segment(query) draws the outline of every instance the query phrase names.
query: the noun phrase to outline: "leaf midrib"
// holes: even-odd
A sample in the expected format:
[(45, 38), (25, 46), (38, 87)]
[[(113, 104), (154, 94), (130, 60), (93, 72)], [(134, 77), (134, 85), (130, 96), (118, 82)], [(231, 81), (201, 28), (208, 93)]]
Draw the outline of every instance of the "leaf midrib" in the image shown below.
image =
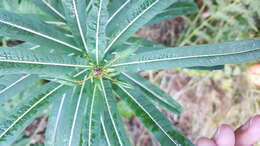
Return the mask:
[[(78, 114), (80, 105), (82, 98), (83, 91), (85, 86), (85, 81), (82, 85), (81, 90), (80, 88), (80, 93), (78, 98), (76, 107), (75, 112), (73, 116), (73, 120), (70, 134), (68, 146), (72, 146), (72, 142), (74, 133), (74, 129), (75, 127)], [(73, 92), (74, 93), (76, 89), (76, 87), (74, 87)]]
[(105, 99), (106, 105), (107, 108), (109, 113), (110, 119), (112, 123), (113, 127), (115, 131), (120, 145), (123, 146), (123, 144), (119, 134), (116, 126), (115, 123), (114, 119), (111, 112), (110, 106), (108, 102), (108, 98), (104, 87), (103, 79), (101, 78), (100, 80), (101, 84), (101, 88)]
[(66, 20), (65, 17), (66, 16), (64, 16), (58, 11), (49, 4), (46, 0), (42, 0), (43, 3), (56, 14), (64, 20)]
[(92, 127), (92, 123), (93, 109), (94, 104), (96, 95), (96, 87), (97, 89), (96, 84), (94, 87), (92, 99), (90, 110), (89, 124), (88, 133), (88, 137), (89, 135), (88, 140), (88, 146), (92, 145), (91, 144), (91, 139), (92, 133), (91, 135)]
[(106, 137), (107, 142), (109, 146), (111, 146), (111, 145), (107, 132), (104, 122), (102, 114), (100, 118), (101, 122), (101, 125), (103, 129), (105, 137)]
[(57, 66), (68, 67), (72, 67), (85, 68), (89, 68), (89, 67), (88, 65), (84, 65), (70, 64), (55, 63), (43, 62), (27, 61), (21, 60), (17, 61), (19, 60), (2, 59), (1, 58), (0, 56), (0, 62), (16, 63), (30, 64), (43, 65)]
[[(131, 80), (146, 90), (152, 94), (160, 100), (167, 105), (171, 107), (173, 107), (173, 105), (172, 105), (167, 101), (162, 98), (164, 97), (162, 97), (150, 89), (145, 85), (141, 83), (126, 73), (122, 72), (121, 73), (129, 79)], [(178, 109), (174, 108), (175, 109), (177, 110)]]
[(218, 54), (202, 55), (191, 56), (175, 57), (166, 58), (158, 59), (146, 60), (140, 61), (136, 61), (121, 63), (112, 65), (112, 67), (115, 67), (129, 65), (137, 64), (148, 63), (156, 62), (167, 61), (173, 60), (188, 59), (195, 58), (210, 57), (226, 56), (229, 55), (241, 54), (245, 53), (252, 52), (259, 50), (260, 50), (260, 48), (256, 48), (258, 49), (248, 50), (242, 51), (230, 53)]
[(54, 144), (55, 142), (55, 141), (57, 130), (59, 123), (62, 111), (65, 99), (67, 96), (66, 94), (63, 94), (59, 108), (57, 116), (57, 121), (56, 119), (55, 124), (53, 132), (54, 132), (51, 144)]
[(14, 82), (10, 85), (0, 91), (0, 95), (4, 93), (6, 91), (20, 82), (24, 80), (30, 76), (30, 74), (26, 74), (28, 75), (25, 75), (20, 78)]
[(62, 84), (58, 86), (51, 91), (35, 103), (20, 116), (19, 117), (18, 119), (17, 119), (5, 130), (4, 131), (1, 135), (0, 133), (0, 138), (1, 138), (12, 128), (27, 114), (34, 108), (49, 96), (59, 89), (63, 86), (65, 85)]
[(81, 38), (83, 44), (86, 51), (88, 52), (88, 48), (87, 45), (83, 32), (79, 17), (76, 4), (75, 0), (72, 0), (74, 12), (75, 14), (77, 24)]
[(104, 54), (106, 54), (110, 49), (113, 45), (120, 37), (126, 30), (127, 32), (127, 29), (133, 25), (139, 18), (155, 5), (161, 0), (157, 0), (154, 2), (142, 12), (136, 17), (122, 30), (111, 42), (107, 47), (105, 50)]
[(116, 15), (128, 4), (131, 0), (127, 0), (124, 4), (120, 6), (116, 12), (114, 13), (113, 14), (108, 20), (106, 24), (107, 25), (111, 22)]
[(120, 85), (116, 85), (123, 90), (141, 109), (142, 107), (143, 112), (144, 110), (145, 112), (153, 121), (163, 132), (175, 145), (178, 145), (169, 135), (160, 125), (159, 123), (158, 125), (158, 122), (154, 120), (154, 119), (150, 114), (150, 113), (146, 111), (146, 110), (133, 96), (121, 86)]
[(36, 31), (26, 27), (15, 24), (7, 21), (1, 20), (0, 19), (0, 23), (1, 23), (17, 28), (22, 30), (25, 31), (29, 32), (42, 37), (46, 39), (50, 40), (63, 45), (67, 47), (71, 48), (77, 51), (82, 52), (82, 49), (79, 48), (75, 46), (61, 40), (59, 40), (57, 39), (42, 33)]

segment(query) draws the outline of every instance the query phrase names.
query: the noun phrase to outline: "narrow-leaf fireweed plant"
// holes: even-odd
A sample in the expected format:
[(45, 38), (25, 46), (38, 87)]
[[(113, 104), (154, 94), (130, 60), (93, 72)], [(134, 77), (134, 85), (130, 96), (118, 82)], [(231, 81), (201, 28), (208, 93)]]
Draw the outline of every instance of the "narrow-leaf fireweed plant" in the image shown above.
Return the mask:
[[(45, 143), (49, 146), (127, 146), (131, 145), (116, 105), (118, 101), (124, 101), (148, 130), (158, 141), (162, 146), (185, 145), (193, 145), (186, 137), (182, 135), (158, 109), (159, 107), (171, 113), (180, 114), (181, 106), (168, 95), (142, 77), (138, 75), (138, 71), (177, 68), (219, 69), (223, 64), (237, 64), (255, 60), (260, 58), (260, 39), (255, 39), (208, 45), (187, 46), (172, 48), (161, 45), (133, 36), (140, 27), (157, 23), (164, 20), (196, 11), (196, 5), (190, 1), (172, 0), (31, 0), (41, 11), (37, 13), (28, 13), (18, 14), (4, 10), (0, 10), (0, 35), (14, 39), (25, 41), (23, 44), (12, 47), (0, 47), (0, 68), (1, 80), (0, 100), (2, 104), (8, 100), (18, 98), (18, 94), (30, 89), (30, 94), (17, 106), (0, 121), (0, 146), (10, 146), (34, 118), (48, 109), (49, 117)], [(39, 86), (39, 81), (43, 81)]]

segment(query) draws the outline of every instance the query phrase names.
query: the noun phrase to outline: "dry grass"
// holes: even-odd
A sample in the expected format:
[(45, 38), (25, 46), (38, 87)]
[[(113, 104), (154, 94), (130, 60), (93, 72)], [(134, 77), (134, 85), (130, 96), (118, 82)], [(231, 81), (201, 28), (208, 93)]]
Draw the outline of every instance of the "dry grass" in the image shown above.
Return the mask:
[[(146, 76), (153, 82), (157, 84), (182, 104), (184, 108), (183, 114), (179, 117), (173, 117), (173, 122), (189, 137), (194, 141), (201, 136), (212, 137), (218, 126), (225, 123), (231, 125), (234, 129), (237, 128), (251, 117), (257, 114), (260, 114), (260, 92), (248, 83), (247, 73), (243, 72), (236, 75), (232, 74), (228, 74), (224, 71), (204, 72), (196, 72), (188, 70), (183, 70), (179, 71), (162, 71), (158, 73), (149, 72), (144, 74)], [(239, 66), (235, 66), (236, 69)]]

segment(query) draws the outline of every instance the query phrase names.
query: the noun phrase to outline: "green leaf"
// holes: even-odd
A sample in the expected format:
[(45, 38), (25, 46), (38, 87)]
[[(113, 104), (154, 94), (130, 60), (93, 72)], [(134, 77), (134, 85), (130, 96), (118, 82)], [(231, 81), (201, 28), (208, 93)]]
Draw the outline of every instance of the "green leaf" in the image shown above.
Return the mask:
[(65, 11), (65, 14), (67, 23), (71, 30), (74, 37), (74, 39), (82, 48), (83, 46), (88, 53), (88, 47), (87, 45), (85, 36), (86, 32), (86, 14), (87, 2), (83, 0), (61, 0)]
[(106, 25), (108, 14), (107, 10), (108, 0), (97, 0), (93, 1), (91, 6), (92, 6), (88, 14), (87, 19), (88, 17), (87, 30), (87, 44), (90, 46), (88, 46), (90, 49), (90, 56), (91, 54), (93, 58), (95, 58), (97, 65), (100, 62), (103, 56), (106, 45), (106, 32), (105, 34)]
[(121, 60), (125, 58), (126, 58), (138, 50), (139, 46), (139, 44), (137, 43), (133, 43), (135, 44), (128, 45), (130, 44), (124, 45), (117, 50), (117, 52), (115, 52), (112, 54), (110, 55), (112, 56), (107, 57), (106, 60), (110, 60), (111, 61), (107, 62), (106, 66), (109, 66), (115, 62), (119, 61), (117, 60)]
[(35, 92), (32, 92), (31, 96), (23, 103), (19, 106), (17, 108), (13, 109), (11, 113), (6, 116), (6, 118), (1, 120), (0, 129), (0, 145), (8, 145), (12, 143), (15, 139), (26, 127), (35, 117), (39, 111), (43, 110), (45, 108), (58, 96), (62, 93), (61, 90), (63, 86), (64, 85), (58, 85), (54, 83), (49, 83), (45, 85), (40, 89)]
[(115, 91), (119, 96), (121, 98), (128, 104), (135, 113), (138, 118), (151, 133), (152, 135), (156, 137), (160, 144), (164, 146), (173, 145), (177, 145), (188, 146), (193, 145), (190, 141), (183, 136), (178, 130), (174, 128), (169, 120), (153, 105), (150, 101), (145, 99), (143, 94), (134, 89), (128, 89), (123, 87), (117, 84), (115, 88), (114, 86)]
[(67, 74), (72, 72), (77, 68), (87, 68), (87, 62), (86, 60), (71, 56), (57, 55), (47, 54), (34, 52), (27, 50), (31, 48), (24, 48), (24, 50), (12, 48), (8, 48), (2, 47), (0, 50), (0, 63), (1, 67), (0, 74), (28, 73), (29, 74)]
[(86, 92), (85, 84), (84, 82), (80, 88), (74, 87), (74, 88), (70, 90), (69, 95), (68, 93), (64, 93), (61, 99), (57, 101), (54, 105), (53, 112), (50, 120), (51, 120), (49, 124), (54, 124), (49, 127), (47, 134), (47, 145), (50, 146), (60, 146), (65, 145), (70, 146), (79, 145), (80, 141), (81, 128), (82, 128), (83, 121), (83, 117), (84, 111), (86, 107), (87, 102), (87, 98), (85, 98)]
[[(109, 18), (107, 22), (107, 32), (108, 36), (112, 36), (115, 32), (120, 30), (121, 28), (119, 27), (122, 27), (128, 23), (127, 19), (126, 14), (129, 14), (130, 15), (132, 12), (134, 10), (144, 2), (144, 0), (121, 0), (123, 1), (118, 0), (114, 0), (108, 5), (109, 17)], [(118, 23), (119, 21), (120, 23), (120, 24)], [(129, 17), (131, 16), (127, 16)]]
[(46, 53), (48, 54), (67, 55), (71, 53), (71, 51), (58, 49), (47, 47), (45, 47), (38, 45), (33, 44), (33, 43), (26, 42), (12, 47), (7, 47), (10, 49), (16, 49), (22, 51), (24, 50), (38, 53), (42, 53), (46, 54)]
[(64, 12), (65, 14), (64, 9), (62, 5), (62, 0), (51, 0), (50, 2), (51, 6), (58, 10), (61, 14), (64, 14)]
[(196, 13), (198, 11), (198, 7), (197, 7), (196, 3), (189, 1), (179, 1), (175, 3), (174, 3), (169, 7), (168, 8), (163, 10), (158, 14), (150, 21), (145, 25), (147, 26), (159, 23), (165, 21), (169, 19), (172, 19), (180, 16), (184, 16), (184, 15)]
[(1, 103), (5, 103), (4, 102), (9, 100), (10, 99), (14, 96), (19, 94), (21, 92), (25, 90), (31, 86), (32, 86), (32, 83), (34, 83), (40, 79), (35, 75), (32, 75), (28, 74), (26, 75), (7, 75), (1, 78), (0, 79), (0, 86), (1, 84), (0, 93), (0, 97)]
[[(160, 107), (161, 107), (168, 111), (176, 114), (180, 114), (182, 110), (182, 108), (180, 104), (171, 97), (165, 93), (160, 89), (154, 85), (153, 85), (147, 80), (137, 74), (127, 73), (122, 72), (123, 80), (130, 82), (134, 87), (139, 85), (148, 96), (144, 96), (146, 97)], [(138, 88), (134, 88), (137, 90), (138, 90)], [(140, 90), (139, 92), (141, 92)]]
[[(105, 138), (103, 134), (102, 133), (101, 117), (101, 113), (103, 113), (104, 109), (104, 102), (102, 98), (102, 92), (101, 94), (97, 86), (98, 85), (92, 85), (92, 83), (90, 81), (87, 85), (87, 89), (89, 89), (87, 93), (88, 95), (88, 102), (87, 111), (85, 119), (85, 125), (83, 132), (83, 141), (82, 145), (85, 146), (90, 146), (101, 145), (105, 143)], [(100, 138), (102, 137), (103, 139), (101, 140)]]
[(130, 0), (112, 0), (112, 2), (110, 2), (108, 6), (109, 18), (107, 22), (108, 25), (116, 16), (121, 14), (123, 11), (120, 11), (127, 7), (127, 5), (132, 1)]
[(71, 50), (71, 52), (77, 53), (82, 51), (81, 49), (75, 46), (73, 41), (72, 39), (65, 36), (60, 32), (53, 26), (47, 25), (43, 22), (32, 18), (18, 15), (4, 10), (0, 10), (0, 35), (7, 36), (16, 39), (27, 41), (38, 44), (38, 45), (51, 47), (56, 49), (67, 49)]
[(28, 146), (32, 140), (31, 136), (30, 138), (22, 138), (18, 141), (11, 145), (14, 146)]
[(59, 21), (64, 22), (65, 20), (65, 16), (57, 9), (51, 5), (51, 3), (46, 0), (32, 0), (33, 3), (37, 6), (48, 15), (53, 17), (57, 19)]
[(142, 46), (136, 51), (140, 53), (140, 52), (147, 51), (149, 48), (150, 52), (151, 50), (155, 50), (162, 47), (165, 47), (165, 45), (156, 43), (152, 41), (137, 37), (132, 37), (128, 39), (127, 42), (128, 45), (139, 43)]
[[(47, 130), (45, 135), (46, 139), (45, 144), (47, 146), (52, 146), (56, 145), (60, 142), (60, 143), (63, 141), (59, 137), (63, 137), (64, 133), (63, 134), (64, 126), (66, 127), (66, 121), (68, 117), (66, 112), (71, 108), (70, 106), (72, 98), (73, 98), (72, 91), (70, 88), (70, 92), (66, 92), (60, 97), (55, 100), (51, 107), (50, 114), (48, 118), (48, 123)], [(62, 141), (59, 141), (57, 140), (61, 140)]]
[(112, 66), (120, 70), (126, 71), (137, 72), (143, 70), (150, 70), (163, 69), (183, 67), (197, 67), (195, 66), (205, 67), (216, 66), (226, 64), (237, 64), (255, 60), (260, 58), (260, 39), (252, 39), (248, 40), (229, 42), (210, 45), (204, 45), (188, 46), (172, 48), (162, 48), (159, 50), (153, 51), (149, 51), (134, 55), (117, 63)]
[(127, 104), (122, 100), (117, 103), (117, 108), (119, 112), (120, 116), (130, 118), (134, 116), (135, 114)]
[(102, 79), (100, 80), (101, 84), (101, 88), (103, 95), (105, 103), (105, 111), (103, 116), (103, 120), (107, 122), (106, 123), (104, 126), (104, 127), (107, 131), (109, 128), (109, 133), (108, 135), (111, 145), (121, 145), (119, 146), (127, 145), (131, 145), (125, 132), (121, 118), (117, 110), (115, 97), (113, 96), (112, 92), (112, 88), (110, 82)]
[(224, 65), (219, 65), (217, 66), (204, 67), (202, 66), (190, 67), (187, 69), (200, 70), (220, 70), (224, 69)]
[[(135, 37), (131, 37), (129, 40), (120, 47), (118, 48), (127, 48), (137, 44), (139, 44), (139, 47), (137, 51), (134, 52), (137, 54), (149, 51), (153, 51), (160, 50), (162, 48), (166, 47), (166, 46), (147, 40), (146, 40), (142, 38)], [(203, 67), (199, 66), (195, 67), (191, 67), (188, 69), (203, 70), (220, 70), (224, 68), (224, 65), (221, 65), (219, 66)]]
[(108, 35), (110, 38), (108, 45), (105, 50), (105, 54), (108, 53), (111, 48), (116, 45), (117, 46), (122, 43), (126, 40), (135, 32), (142, 26), (148, 22), (160, 11), (166, 8), (174, 2), (177, 0), (143, 0), (141, 1), (132, 1), (119, 11), (117, 12), (121, 14), (116, 16), (118, 17), (114, 17), (108, 25)]
[(30, 1), (32, 0), (4, 0), (0, 2), (1, 3), (3, 3), (3, 8), (6, 10), (21, 14), (26, 14), (30, 13), (32, 14), (41, 13), (41, 11)]

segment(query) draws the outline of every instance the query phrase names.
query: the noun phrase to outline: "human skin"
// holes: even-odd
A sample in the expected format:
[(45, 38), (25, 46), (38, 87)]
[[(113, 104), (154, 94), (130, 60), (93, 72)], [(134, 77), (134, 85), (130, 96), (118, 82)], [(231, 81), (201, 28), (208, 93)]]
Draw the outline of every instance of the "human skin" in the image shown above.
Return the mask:
[(260, 141), (260, 115), (257, 115), (250, 119), (243, 125), (239, 128), (234, 131), (229, 125), (225, 125), (225, 124), (220, 126), (215, 134), (211, 139), (204, 137), (201, 138), (197, 141), (196, 146), (251, 146), (257, 142)]

